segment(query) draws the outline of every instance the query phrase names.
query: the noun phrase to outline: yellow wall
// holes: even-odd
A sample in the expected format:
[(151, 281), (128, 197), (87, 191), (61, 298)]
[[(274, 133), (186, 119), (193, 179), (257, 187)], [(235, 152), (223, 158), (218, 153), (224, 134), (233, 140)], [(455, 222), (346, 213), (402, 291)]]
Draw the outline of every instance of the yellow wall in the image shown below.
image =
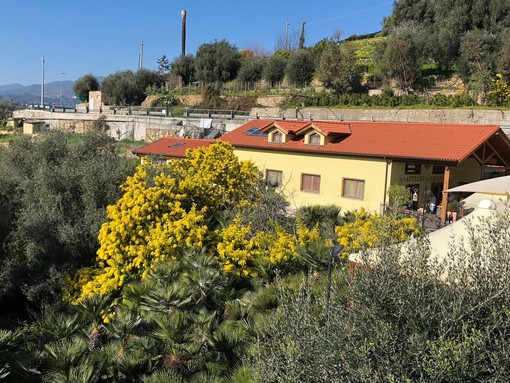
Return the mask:
[[(386, 163), (383, 159), (361, 159), (328, 155), (263, 151), (241, 148), (235, 148), (235, 154), (242, 160), (252, 160), (265, 175), (265, 170), (275, 170), (283, 172), (283, 186), (284, 192), (292, 206), (296, 207), (306, 205), (320, 204), (324, 205), (333, 204), (340, 206), (343, 212), (363, 207), (371, 211), (381, 212), (381, 205), (384, 200)], [(342, 197), (342, 178), (365, 180), (365, 191), (363, 200)], [(303, 173), (321, 176), (319, 193), (307, 192), (300, 191), (301, 185), (301, 177)], [(388, 178), (391, 173), (391, 165), (389, 165)]]

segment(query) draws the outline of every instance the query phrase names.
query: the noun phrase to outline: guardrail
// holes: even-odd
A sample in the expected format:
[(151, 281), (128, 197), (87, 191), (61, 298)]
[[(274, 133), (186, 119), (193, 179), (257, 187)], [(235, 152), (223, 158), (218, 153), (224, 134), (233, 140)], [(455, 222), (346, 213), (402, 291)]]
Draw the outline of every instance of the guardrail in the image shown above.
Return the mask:
[(230, 119), (250, 119), (249, 111), (226, 110), (208, 109), (186, 109), (184, 113), (183, 112), (183, 117), (188, 118), (192, 117), (195, 118), (207, 118)]
[[(92, 113), (108, 115), (130, 115), (147, 116), (172, 117), (172, 113), (171, 109), (161, 108), (154, 108), (127, 106), (109, 106), (104, 108), (94, 109), (87, 108), (83, 109), (74, 107), (58, 106), (54, 105), (26, 104), (25, 106), (29, 109), (46, 111), (56, 113), (70, 113), (85, 114)], [(184, 111), (183, 118), (202, 118), (225, 119), (250, 119), (249, 111), (228, 110), (216, 109), (199, 109), (189, 108)]]

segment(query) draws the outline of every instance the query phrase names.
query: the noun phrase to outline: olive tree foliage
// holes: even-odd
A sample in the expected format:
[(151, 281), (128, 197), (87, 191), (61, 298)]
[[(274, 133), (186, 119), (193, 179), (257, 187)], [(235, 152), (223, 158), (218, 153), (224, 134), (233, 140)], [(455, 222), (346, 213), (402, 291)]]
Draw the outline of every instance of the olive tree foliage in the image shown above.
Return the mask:
[(483, 31), (474, 30), (468, 32), (462, 37), (461, 42), (459, 64), (459, 70), (465, 82), (468, 83), (471, 91), (478, 95), (486, 93), (489, 88), (492, 75), (495, 72), (497, 55), (499, 52), (499, 43), (497, 37), (493, 34)]
[(413, 86), (420, 76), (420, 57), (417, 42), (417, 35), (413, 30), (405, 29), (399, 33), (391, 36), (377, 48), (378, 54), (379, 70), (382, 76), (388, 81), (394, 81), (398, 88), (407, 93), (411, 91)]
[(0, 97), (0, 120), (4, 120), (10, 117), (15, 109), (20, 107), (20, 106), (10, 101), (6, 100), (5, 100)]
[(81, 77), (76, 80), (73, 86), (73, 90), (78, 99), (83, 102), (88, 101), (89, 93), (91, 91), (97, 91), (100, 87), (99, 82), (93, 74), (89, 73)]
[(326, 88), (333, 90), (337, 94), (352, 92), (356, 90), (360, 87), (361, 79), (361, 69), (357, 63), (355, 48), (353, 46), (344, 44), (340, 45), (333, 43), (329, 43), (321, 55), (317, 72), (319, 80), (321, 80)]
[(129, 70), (123, 71), (119, 71), (106, 77), (103, 82), (101, 89), (106, 100), (113, 105), (140, 105), (146, 97), (146, 90), (149, 86), (158, 88), (164, 84), (164, 78), (157, 71), (153, 71), (146, 69), (141, 69), (135, 72)]
[(501, 74), (507, 82), (510, 78), (510, 29), (507, 29), (503, 35), (503, 37), (500, 51), (496, 62), (497, 66), (497, 72)]
[(272, 84), (282, 81), (285, 75), (285, 70), (287, 63), (287, 58), (280, 55), (274, 54), (268, 58), (264, 67), (262, 74), (263, 79)]
[(315, 63), (312, 55), (309, 51), (305, 49), (301, 49), (293, 53), (288, 61), (286, 68), (286, 75), (290, 83), (301, 87), (306, 85), (310, 83), (313, 77), (315, 69)]
[(503, 41), (504, 31), (510, 27), (510, 5), (509, 1), (491, 0), (470, 0), (457, 2), (446, 0), (431, 1), (423, 0), (400, 0), (395, 2), (392, 14), (384, 20), (383, 30), (385, 34), (394, 35), (395, 30), (410, 23), (414, 24), (418, 33), (422, 35), (420, 47), (422, 59), (433, 59), (440, 69), (451, 71), (461, 58), (461, 40), (468, 32), (483, 31), (496, 36)]
[(373, 253), (360, 254), (358, 260), (365, 267), (357, 267), (354, 275), (339, 267), (333, 274), (331, 292), (331, 307), (329, 321), (325, 318), (326, 304), (326, 286), (314, 275), (302, 280), (298, 288), (290, 289), (285, 281), (276, 286), (279, 306), (274, 312), (270, 323), (257, 330), (259, 337), (247, 361), (259, 382), (289, 381), (330, 382), (483, 382), (506, 381), (510, 380), (510, 367), (506, 361), (510, 356), (509, 340), (510, 320), (510, 292), (507, 287), (510, 282), (510, 225), (507, 218), (508, 211), (496, 217), (474, 221), (468, 225), (469, 239), (466, 244), (452, 248), (442, 262), (431, 256), (427, 241), (416, 241), (403, 252), (394, 247), (381, 246), (375, 263)]
[(170, 65), (170, 72), (172, 75), (176, 75), (181, 77), (184, 84), (187, 85), (194, 81), (195, 77), (195, 60), (193, 55), (186, 55), (184, 56), (180, 56), (174, 59)]
[(35, 305), (49, 301), (60, 302), (64, 275), (91, 263), (98, 247), (97, 232), (106, 218), (105, 208), (119, 197), (118, 187), (133, 168), (128, 159), (117, 156), (112, 139), (100, 132), (91, 132), (82, 136), (78, 143), (72, 144), (68, 136), (62, 133), (48, 133), (33, 139), (26, 137), (0, 149), (0, 277), (2, 281), (0, 288), (0, 300), (4, 309), (11, 309), (4, 303), (13, 300), (20, 304), (28, 301)]
[(241, 66), (241, 56), (237, 47), (225, 40), (222, 40), (211, 43), (206, 43), (199, 46), (196, 53), (195, 60), (195, 70), (196, 78), (207, 83), (220, 82), (226, 82), (232, 80), (236, 77)]
[(387, 192), (389, 200), (389, 208), (393, 210), (397, 210), (407, 205), (411, 199), (411, 191), (406, 186), (394, 184), (389, 187)]
[(254, 82), (258, 81), (262, 78), (262, 74), (265, 66), (265, 60), (258, 58), (252, 57), (254, 58), (249, 58), (243, 61), (238, 73), (237, 78), (239, 81), (248, 82)]

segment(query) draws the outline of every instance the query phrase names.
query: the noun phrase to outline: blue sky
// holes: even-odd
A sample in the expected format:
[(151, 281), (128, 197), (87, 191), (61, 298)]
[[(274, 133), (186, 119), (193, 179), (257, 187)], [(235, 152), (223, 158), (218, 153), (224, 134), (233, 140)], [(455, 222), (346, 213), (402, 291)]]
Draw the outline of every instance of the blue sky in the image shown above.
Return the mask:
[(259, 0), (255, 1), (235, 0), (214, 1), (154, 0), (147, 1), (111, 0), (62, 1), (58, 0), (1, 0), (2, 20), (0, 24), (1, 47), (0, 64), (0, 85), (19, 83), (26, 85), (41, 83), (41, 57), (45, 57), (45, 82), (64, 80), (74, 80), (88, 72), (101, 77), (122, 70), (137, 68), (141, 41), (144, 42), (144, 68), (157, 69), (157, 59), (165, 54), (171, 61), (181, 53), (181, 10), (187, 9), (187, 34), (186, 51), (193, 54), (202, 43), (225, 39), (241, 49), (258, 46), (270, 52), (274, 50), (277, 35), (285, 33), (286, 18), (289, 23), (289, 31), (300, 31), (302, 21), (306, 22), (306, 45), (310, 46), (325, 37), (331, 37), (336, 29), (344, 31), (343, 37), (380, 31), (383, 18), (391, 13), (393, 1), (383, 0), (336, 1), (332, 0)]

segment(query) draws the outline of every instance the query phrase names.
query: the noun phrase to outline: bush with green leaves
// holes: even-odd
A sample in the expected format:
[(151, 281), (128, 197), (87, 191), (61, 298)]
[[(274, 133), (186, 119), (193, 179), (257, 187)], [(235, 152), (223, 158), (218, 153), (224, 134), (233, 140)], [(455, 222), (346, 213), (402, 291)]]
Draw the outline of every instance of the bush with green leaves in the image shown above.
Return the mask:
[(131, 70), (119, 71), (106, 77), (103, 82), (101, 87), (105, 100), (112, 105), (139, 105), (143, 102), (147, 95), (146, 91), (149, 86), (159, 88), (164, 84), (164, 78), (159, 72), (146, 69), (141, 69), (133, 73)]
[(99, 82), (93, 74), (89, 73), (77, 79), (74, 83), (73, 87), (73, 91), (80, 101), (84, 102), (88, 101), (89, 93), (91, 91), (97, 91), (100, 87)]
[(263, 328), (258, 329), (259, 335), (244, 363), (252, 369), (256, 382), (293, 381), (320, 382), (484, 382), (506, 381), (510, 380), (510, 367), (507, 362), (510, 355), (509, 341), (510, 327), (510, 262), (510, 227), (506, 212), (494, 218), (481, 220), (471, 225), (468, 230), (471, 240), (451, 250), (442, 263), (431, 257), (426, 241), (408, 247), (404, 254), (393, 246), (382, 247), (375, 262), (372, 255), (360, 256), (362, 267), (357, 268), (354, 275), (342, 266), (333, 275), (331, 294), (331, 314), (328, 322), (325, 317), (327, 287), (315, 274), (303, 279), (298, 288), (289, 290), (283, 280), (277, 287), (278, 307), (272, 315), (273, 320)]
[(48, 381), (80, 382), (199, 381), (226, 381), (231, 376), (246, 376), (246, 372), (239, 368), (241, 359), (253, 336), (254, 325), (266, 311), (275, 308), (274, 290), (270, 287), (251, 285), (238, 286), (236, 281), (223, 271), (217, 258), (202, 251), (185, 250), (181, 261), (171, 259), (158, 265), (144, 281), (131, 284), (125, 288), (120, 296), (95, 296), (59, 312), (48, 310), (41, 319), (15, 333), (11, 332), (0, 333), (0, 360), (7, 361), (17, 354), (19, 361), (4, 366), (0, 373), (6, 374), (7, 382), (17, 382), (20, 376), (27, 382)]
[(241, 66), (241, 56), (237, 47), (225, 40), (221, 40), (210, 43), (205, 43), (199, 46), (195, 56), (195, 75), (198, 80), (208, 83), (221, 82), (226, 82), (235, 78)]
[(55, 303), (61, 301), (61, 290), (64, 284), (63, 276), (91, 263), (98, 247), (97, 233), (106, 216), (106, 206), (117, 200), (120, 195), (119, 186), (128, 174), (134, 171), (133, 165), (127, 158), (117, 155), (114, 141), (103, 133), (95, 131), (81, 136), (76, 143), (72, 143), (69, 135), (57, 132), (51, 132), (35, 138), (24, 137), (0, 149), (0, 277), (2, 281), (0, 288), (0, 298), (3, 313), (18, 309), (23, 312), (27, 301), (37, 307), (48, 301)]
[(310, 83), (313, 77), (315, 69), (315, 63), (312, 54), (308, 50), (304, 49), (299, 49), (298, 51), (294, 52), (288, 60), (285, 72), (288, 80), (291, 84), (298, 87), (302, 87)]
[(262, 73), (262, 78), (271, 84), (274, 84), (282, 81), (285, 75), (285, 70), (287, 63), (287, 58), (283, 56), (275, 54), (268, 58), (265, 66)]

